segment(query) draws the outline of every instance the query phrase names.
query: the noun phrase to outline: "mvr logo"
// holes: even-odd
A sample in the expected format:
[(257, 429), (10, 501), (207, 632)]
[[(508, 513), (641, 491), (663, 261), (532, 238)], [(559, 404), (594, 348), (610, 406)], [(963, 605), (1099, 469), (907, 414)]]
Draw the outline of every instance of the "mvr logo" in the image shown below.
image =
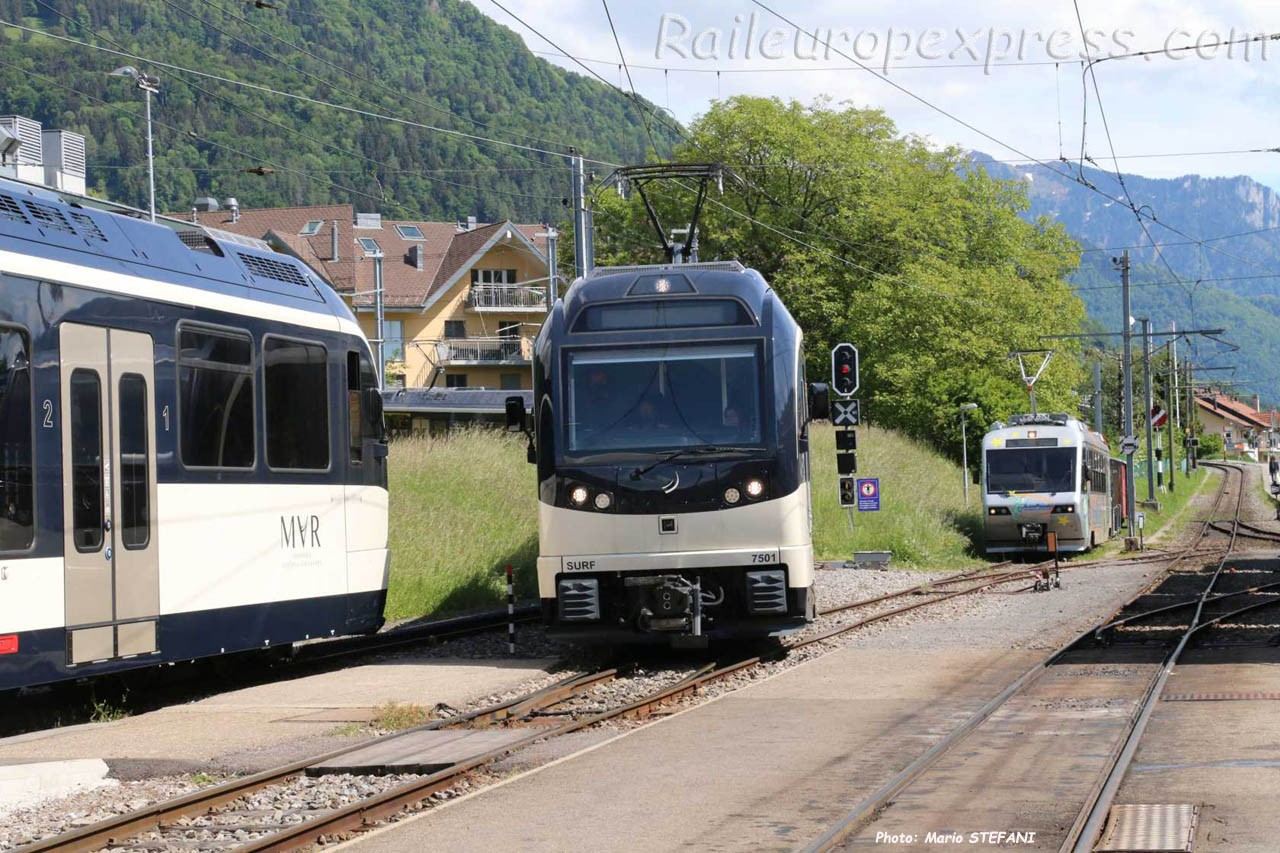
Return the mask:
[(281, 544), (283, 548), (299, 549), (304, 548), (320, 548), (320, 542), (318, 533), (320, 523), (318, 515), (309, 516), (281, 516), (280, 520), (281, 530)]

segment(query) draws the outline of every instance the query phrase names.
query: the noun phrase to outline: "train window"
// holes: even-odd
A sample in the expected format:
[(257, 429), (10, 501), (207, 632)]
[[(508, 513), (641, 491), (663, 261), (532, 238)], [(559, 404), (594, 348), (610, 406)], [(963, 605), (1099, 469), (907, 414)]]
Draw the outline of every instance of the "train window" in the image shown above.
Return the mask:
[(119, 424), (121, 535), (122, 546), (131, 550), (146, 548), (149, 543), (150, 525), (149, 500), (148, 399), (147, 382), (142, 375), (130, 373), (122, 376), (119, 381), (117, 405)]
[(358, 464), (363, 461), (363, 444), (360, 384), (360, 358), (357, 352), (347, 352), (347, 402), (350, 462)]
[(589, 306), (580, 313), (574, 324), (574, 332), (614, 331), (620, 330), (751, 325), (752, 321), (745, 308), (740, 302), (732, 299), (697, 299), (689, 300), (645, 301)]
[(75, 369), (71, 376), (69, 390), (69, 420), (72, 480), (73, 540), (78, 551), (93, 552), (102, 548), (104, 534), (104, 509), (101, 406), (101, 385), (98, 372), (86, 369)]
[(34, 517), (32, 389), (28, 338), (23, 332), (9, 328), (0, 328), (0, 552), (26, 550), (34, 543)]
[(274, 469), (327, 470), (330, 462), (327, 352), (322, 345), (267, 336), (263, 344), (267, 465)]
[(253, 468), (255, 460), (255, 433), (253, 399), (252, 340), (246, 333), (185, 327), (179, 329), (179, 414), (181, 458), (186, 467), (237, 468), (242, 469)]

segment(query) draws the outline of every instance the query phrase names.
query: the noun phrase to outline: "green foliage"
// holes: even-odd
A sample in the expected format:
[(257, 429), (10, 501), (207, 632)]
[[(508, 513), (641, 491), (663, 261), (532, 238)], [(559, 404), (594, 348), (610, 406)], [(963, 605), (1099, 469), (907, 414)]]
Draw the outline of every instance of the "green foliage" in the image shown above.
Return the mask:
[[(399, 217), (559, 220), (569, 180), (564, 160), (271, 95), (27, 34), (8, 40), (0, 64), (0, 113), (17, 113), (86, 134), (91, 192), (145, 208), (147, 184), (142, 96), (129, 81), (106, 73), (128, 62), (161, 77), (161, 92), (154, 103), (158, 208), (186, 212), (197, 195), (236, 196), (245, 207), (351, 202), (360, 210), (379, 210)], [(0, 0), (4, 19), (185, 67), (437, 127), (563, 152), (571, 145), (600, 160), (645, 160), (649, 139), (631, 100), (604, 83), (562, 70), (531, 54), (519, 36), (460, 0), (405, 3), (398, 0), (292, 0), (269, 9), (223, 0), (183, 3)], [(264, 177), (244, 172), (261, 164), (278, 170)], [(657, 145), (670, 145), (670, 134), (655, 127)]]
[[(812, 378), (826, 376), (830, 345), (850, 339), (862, 353), (864, 409), (875, 422), (949, 448), (959, 448), (958, 404), (978, 402), (972, 421), (975, 449), (985, 425), (1030, 406), (1010, 351), (1043, 348), (1041, 334), (1078, 332), (1085, 310), (1065, 282), (1079, 261), (1078, 248), (1059, 225), (1022, 219), (1027, 204), (1023, 186), (970, 169), (959, 150), (933, 151), (919, 138), (901, 136), (883, 113), (817, 102), (810, 106), (768, 98), (738, 97), (716, 104), (690, 128), (691, 139), (676, 147), (679, 160), (724, 162), (746, 180), (708, 203), (702, 215), (701, 258), (735, 258), (760, 271), (775, 287), (805, 331)], [(654, 238), (637, 199), (628, 203), (603, 195), (596, 215), (599, 263), (657, 259)], [(1081, 374), (1076, 343), (1065, 342), (1036, 389), (1041, 410), (1075, 412)], [(655, 205), (663, 221), (682, 225), (693, 201), (689, 193), (674, 187), (658, 194)]]
[(1198, 435), (1200, 443), (1197, 453), (1197, 458), (1201, 459), (1212, 460), (1220, 458), (1223, 452), (1224, 439), (1221, 434), (1214, 432), (1203, 432)]

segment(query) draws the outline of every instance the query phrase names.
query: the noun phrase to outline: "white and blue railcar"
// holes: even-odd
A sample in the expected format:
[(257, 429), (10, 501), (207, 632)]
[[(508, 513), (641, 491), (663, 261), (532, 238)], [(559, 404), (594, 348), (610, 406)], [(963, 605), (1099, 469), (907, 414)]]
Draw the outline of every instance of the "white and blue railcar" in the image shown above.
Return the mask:
[(1079, 421), (1065, 414), (1015, 415), (1007, 425), (998, 424), (983, 437), (982, 479), (987, 552), (995, 555), (1050, 551), (1049, 533), (1054, 533), (1058, 552), (1084, 552), (1111, 537), (1117, 524), (1113, 496), (1122, 486), (1114, 482), (1106, 439)]
[(341, 299), (305, 266), (256, 242), (176, 221), (146, 222), (128, 210), (14, 181), (0, 180), (0, 690), (265, 647), (311, 638), (376, 630), (382, 621), (388, 567), (386, 461), (380, 392), (369, 345)]
[[(575, 283), (553, 309), (535, 344), (532, 462), (536, 460), (539, 489), (538, 585), (546, 620), (554, 634), (577, 639), (698, 645), (709, 639), (772, 634), (794, 629), (813, 619), (815, 606), (808, 441), (809, 409), (800, 328), (759, 273), (729, 262), (668, 266), (600, 268)], [(513, 426), (524, 402), (513, 397)]]

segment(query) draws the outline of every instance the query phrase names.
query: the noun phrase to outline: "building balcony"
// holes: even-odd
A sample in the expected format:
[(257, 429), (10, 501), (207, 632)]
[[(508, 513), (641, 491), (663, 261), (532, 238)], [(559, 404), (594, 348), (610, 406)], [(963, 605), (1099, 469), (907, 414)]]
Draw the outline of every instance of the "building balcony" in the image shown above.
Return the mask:
[(491, 337), (487, 338), (459, 338), (435, 341), (428, 344), (433, 348), (435, 363), (441, 366), (463, 366), (472, 365), (483, 366), (528, 365), (532, 360), (533, 339), (528, 337)]
[(468, 294), (467, 309), (478, 312), (500, 311), (505, 313), (516, 312), (528, 312), (547, 313), (547, 288), (522, 285), (472, 284)]

